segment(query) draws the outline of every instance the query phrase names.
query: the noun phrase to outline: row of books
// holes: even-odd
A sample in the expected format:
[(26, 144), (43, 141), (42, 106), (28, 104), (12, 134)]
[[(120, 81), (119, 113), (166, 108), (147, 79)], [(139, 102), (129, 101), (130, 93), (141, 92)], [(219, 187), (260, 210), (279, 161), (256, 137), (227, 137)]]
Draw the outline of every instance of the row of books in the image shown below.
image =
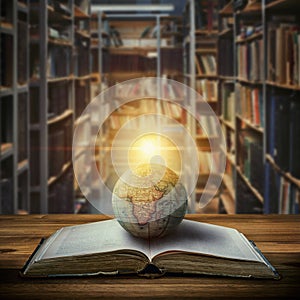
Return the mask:
[(13, 54), (11, 49), (13, 49), (13, 37), (14, 36), (1, 34), (1, 41), (0, 45), (1, 49), (0, 56), (1, 54), (0, 64), (1, 62), (0, 77), (0, 86), (3, 87), (12, 87), (13, 83), (13, 67), (12, 69), (13, 61)]
[(75, 118), (78, 118), (87, 106), (91, 99), (91, 91), (89, 87), (90, 85), (90, 81), (88, 80), (76, 80), (75, 83)]
[(73, 187), (74, 177), (72, 168), (70, 167), (60, 178), (49, 186), (48, 197), (48, 213), (74, 213), (74, 201), (73, 203), (74, 196), (74, 192)]
[(266, 213), (296, 214), (300, 213), (299, 212), (300, 204), (300, 192), (299, 187), (297, 187), (285, 178), (279, 173), (267, 162), (267, 178), (266, 182), (268, 186), (267, 191), (265, 197), (265, 201)]
[(296, 162), (300, 156), (300, 127), (299, 123), (300, 115), (300, 110), (299, 93), (277, 93), (272, 94), (268, 100), (270, 109), (267, 113), (269, 133), (268, 138), (268, 151), (274, 159), (277, 165), (284, 171), (289, 172), (295, 177), (300, 178), (300, 165)]
[(3, 144), (9, 143), (13, 143), (13, 121), (11, 117), (13, 112), (13, 97), (11, 96), (7, 96), (5, 97), (1, 97), (0, 100), (0, 131), (1, 129), (0, 134), (1, 142), (0, 146)]
[(232, 130), (228, 130), (228, 129), (223, 123), (222, 126), (223, 132), (225, 136), (226, 142), (227, 153), (231, 155), (235, 154), (235, 132)]
[(49, 163), (49, 177), (55, 176), (59, 175), (62, 170), (63, 166), (67, 163), (71, 161), (71, 153), (73, 132), (72, 127), (72, 122), (71, 118), (70, 118), (54, 126), (57, 128), (50, 127), (48, 141), (48, 149), (49, 153), (48, 157)]
[(224, 87), (222, 91), (223, 95), (222, 96), (222, 116), (224, 119), (225, 120), (231, 123), (234, 128), (235, 118), (235, 93), (232, 91)]
[(69, 47), (49, 47), (48, 51), (47, 66), (47, 76), (55, 78), (56, 77), (62, 77), (69, 76), (71, 73), (71, 59), (72, 55), (71, 50), (73, 50)]
[(206, 54), (196, 53), (195, 59), (196, 69), (196, 74), (199, 75), (216, 75), (217, 67), (215, 54)]
[(249, 43), (237, 44), (237, 59), (238, 77), (245, 80), (255, 81), (261, 81), (263, 78), (264, 54), (263, 56), (263, 39), (259, 39), (253, 41)]
[(218, 74), (221, 76), (233, 76), (233, 70), (234, 66), (233, 59), (234, 61), (233, 52), (233, 46), (232, 33), (229, 37), (227, 36), (223, 38), (220, 38), (218, 42), (219, 56), (218, 61), (220, 62), (218, 65)]
[(107, 52), (104, 52), (103, 63), (103, 69), (104, 73), (117, 72), (156, 72), (156, 59), (150, 58), (144, 55), (134, 54), (126, 54), (128, 55), (120, 54), (115, 54)]
[(243, 130), (238, 134), (239, 146), (240, 152), (238, 158), (238, 163), (240, 167), (241, 171), (248, 179), (254, 188), (256, 188), (261, 195), (265, 194), (264, 193), (264, 174), (263, 151), (262, 142), (260, 137), (256, 135), (251, 131)]
[(199, 174), (205, 174), (214, 173), (218, 172), (218, 168), (219, 154), (208, 152), (202, 151), (198, 151), (199, 169)]
[(75, 53), (76, 59), (74, 65), (74, 75), (80, 76), (84, 76), (88, 74), (89, 74), (90, 70), (89, 71), (90, 65), (90, 51), (89, 42), (87, 39), (81, 38), (77, 38), (76, 40), (76, 44)]
[[(149, 81), (146, 77), (144, 81), (124, 83), (116, 86), (115, 91), (115, 97), (126, 98), (131, 97), (145, 97), (149, 96), (154, 97), (158, 96), (158, 89), (155, 79), (153, 82), (153, 78), (149, 78)], [(184, 90), (179, 85), (175, 84), (171, 84), (167, 81), (161, 81), (161, 87), (160, 96), (164, 99), (177, 100), (175, 99), (181, 100), (184, 96)], [(157, 91), (157, 95), (154, 95), (153, 91)]]
[(14, 213), (13, 208), (13, 179), (11, 178), (1, 178), (0, 181), (0, 193), (1, 197), (0, 202), (0, 212), (3, 214), (10, 214)]
[(217, 29), (218, 25), (218, 14), (216, 4), (216, 2), (212, 1), (195, 1), (195, 25), (196, 29), (202, 29), (210, 31), (214, 29)]
[(300, 85), (300, 30), (299, 26), (294, 23), (280, 22), (273, 22), (268, 24), (268, 80), (282, 84), (295, 85)]
[(61, 114), (68, 108), (69, 102), (69, 95), (71, 87), (68, 81), (61, 81), (55, 83), (48, 86), (48, 118), (51, 118), (57, 116)]
[(239, 199), (239, 201), (236, 201), (236, 213), (259, 214), (263, 213), (263, 203), (255, 196), (253, 194), (249, 187), (242, 177), (241, 177), (239, 173), (237, 173), (236, 182), (236, 199)]
[(262, 89), (258, 88), (254, 88), (238, 84), (236, 96), (238, 100), (237, 103), (237, 113), (244, 118), (250, 121), (253, 125), (257, 126), (264, 127), (264, 119), (263, 100)]
[(218, 124), (216, 124), (216, 120), (213, 116), (205, 115), (200, 115), (199, 114), (198, 119), (200, 123), (197, 129), (197, 133), (200, 135), (202, 135), (210, 137), (214, 137), (218, 136), (219, 132), (218, 131)]
[(198, 79), (197, 81), (196, 79), (196, 91), (202, 95), (206, 102), (207, 101), (215, 101), (217, 100), (218, 92), (218, 82), (215, 80), (201, 79), (203, 80)]

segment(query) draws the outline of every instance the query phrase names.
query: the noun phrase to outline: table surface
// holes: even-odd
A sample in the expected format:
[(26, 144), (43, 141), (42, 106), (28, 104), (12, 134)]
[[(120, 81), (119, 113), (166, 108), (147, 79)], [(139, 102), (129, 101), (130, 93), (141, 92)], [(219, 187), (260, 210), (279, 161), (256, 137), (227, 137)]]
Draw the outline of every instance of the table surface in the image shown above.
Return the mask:
[(235, 228), (245, 234), (247, 238), (253, 240), (260, 249), (282, 276), (281, 280), (245, 279), (210, 276), (181, 276), (167, 275), (163, 277), (154, 279), (147, 279), (132, 275), (107, 277), (103, 276), (79, 278), (53, 278), (31, 279), (19, 277), (19, 271), (35, 248), (42, 237), (47, 237), (56, 230), (64, 226), (87, 223), (107, 219), (108, 217), (97, 215), (13, 215), (9, 216), (0, 216), (0, 299), (63, 299), (68, 298), (75, 299), (82, 298), (86, 299), (137, 298), (159, 299), (172, 298), (182, 299), (187, 298), (225, 298), (240, 298), (245, 297), (252, 298), (298, 298), (300, 294), (300, 215), (187, 215), (185, 218)]

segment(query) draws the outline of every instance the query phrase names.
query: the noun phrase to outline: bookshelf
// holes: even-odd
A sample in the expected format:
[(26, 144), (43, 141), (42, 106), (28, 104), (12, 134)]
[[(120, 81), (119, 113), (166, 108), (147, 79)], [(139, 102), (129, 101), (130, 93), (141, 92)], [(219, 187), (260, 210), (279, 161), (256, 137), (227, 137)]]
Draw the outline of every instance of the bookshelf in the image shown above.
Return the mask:
[(299, 113), (300, 109), (299, 96), (300, 85), (299, 78), (300, 71), (299, 66), (299, 17), (297, 13), (300, 7), (298, 1), (265, 1), (265, 22), (266, 48), (265, 52), (266, 58), (266, 82), (265, 86), (266, 108), (266, 129), (267, 133), (266, 142), (266, 164), (265, 211), (268, 213), (299, 213), (299, 201), (300, 189), (299, 184), (300, 172), (296, 157), (299, 157), (300, 150), (299, 135)]
[[(183, 67), (184, 83), (198, 92), (211, 107), (216, 114), (218, 114), (219, 89), (218, 82), (219, 61), (218, 44), (218, 15), (219, 1), (192, 1), (187, 1), (183, 14), (183, 58), (184, 56)], [(218, 212), (219, 199), (218, 194), (213, 198), (208, 208), (202, 209), (199, 203), (203, 194), (210, 191), (204, 191), (205, 185), (210, 172), (213, 172), (211, 162), (215, 162), (214, 153), (210, 153), (210, 146), (209, 139), (214, 141), (214, 124), (209, 124), (211, 121), (208, 116), (202, 116), (203, 110), (200, 102), (195, 98), (190, 100), (190, 109), (198, 116), (200, 120), (207, 118), (205, 122), (212, 130), (207, 133), (193, 120), (187, 121), (191, 134), (195, 140), (198, 147), (198, 157), (200, 165), (199, 178), (195, 192), (191, 197), (191, 202), (195, 204), (190, 211), (199, 212)]]
[[(220, 197), (221, 201), (220, 212), (228, 213), (232, 211), (225, 202), (234, 200), (234, 212), (239, 213), (299, 213), (299, 166), (295, 157), (299, 154), (299, 126), (297, 120), (299, 116), (299, 66), (297, 58), (299, 54), (299, 19), (295, 12), (299, 7), (298, 1), (251, 1), (241, 10), (234, 11), (233, 1), (224, 1), (219, 14), (219, 52), (230, 55), (234, 58), (233, 69), (225, 63), (219, 70), (220, 101), (221, 105), (220, 118), (227, 141), (227, 163), (226, 172), (223, 180), (224, 188)], [(228, 99), (228, 95), (232, 95), (233, 101)]]
[(0, 200), (0, 213), (6, 214), (17, 213), (27, 213), (30, 211), (29, 190), (29, 183), (30, 179), (29, 170), (29, 79), (29, 54), (28, 50), (29, 44), (29, 17), (28, 0), (18, 1), (14, 0), (1, 2), (0, 35), (1, 54), (0, 61), (1, 66), (0, 85)]
[(66, 0), (62, 1), (53, 1), (49, 3), (42, 1), (35, 1), (30, 3), (30, 136), (31, 206), (31, 213), (74, 213), (74, 177), (72, 167), (72, 140), (74, 126), (82, 127), (85, 134), (84, 136), (87, 140), (90, 128), (89, 119), (79, 120), (79, 117), (85, 106), (91, 99), (90, 84), (91, 79), (90, 60), (90, 36), (89, 29), (90, 7), (89, 1), (83, 0)]

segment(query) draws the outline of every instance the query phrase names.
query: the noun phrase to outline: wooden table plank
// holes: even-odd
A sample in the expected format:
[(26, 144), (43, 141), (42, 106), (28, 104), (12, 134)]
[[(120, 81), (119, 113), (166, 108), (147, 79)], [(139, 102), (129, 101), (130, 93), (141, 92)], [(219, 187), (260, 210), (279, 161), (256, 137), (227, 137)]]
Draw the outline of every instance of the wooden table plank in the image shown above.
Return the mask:
[(19, 277), (18, 272), (34, 249), (41, 238), (46, 237), (63, 226), (87, 223), (107, 219), (108, 217), (97, 215), (38, 215), (16, 216), (0, 216), (0, 299), (106, 299), (117, 298), (130, 299), (134, 298), (145, 299), (161, 299), (208, 298), (212, 299), (219, 298), (239, 298), (264, 299), (271, 298), (296, 299), (300, 293), (300, 216), (290, 215), (187, 215), (186, 218), (209, 223), (236, 228), (254, 241), (283, 277), (280, 281), (272, 280), (243, 279), (207, 276), (166, 276), (155, 279), (147, 279), (136, 276), (128, 276), (77, 278), (27, 279)]

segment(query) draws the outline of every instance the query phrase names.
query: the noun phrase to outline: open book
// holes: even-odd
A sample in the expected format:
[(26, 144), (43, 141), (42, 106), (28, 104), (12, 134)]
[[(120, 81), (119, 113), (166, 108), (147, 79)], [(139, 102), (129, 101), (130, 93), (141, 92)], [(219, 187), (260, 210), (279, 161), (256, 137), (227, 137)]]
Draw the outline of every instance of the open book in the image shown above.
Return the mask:
[(248, 241), (243, 234), (234, 229), (200, 222), (185, 220), (169, 235), (158, 239), (145, 240), (134, 237), (120, 226), (116, 219), (62, 228), (40, 244), (25, 265), (21, 273), (24, 276), (48, 277), (55, 276), (75, 276), (105, 274), (126, 274), (133, 273), (152, 277), (166, 273), (195, 274), (205, 274), (244, 277), (271, 278), (279, 278), (279, 275), (254, 244)]

